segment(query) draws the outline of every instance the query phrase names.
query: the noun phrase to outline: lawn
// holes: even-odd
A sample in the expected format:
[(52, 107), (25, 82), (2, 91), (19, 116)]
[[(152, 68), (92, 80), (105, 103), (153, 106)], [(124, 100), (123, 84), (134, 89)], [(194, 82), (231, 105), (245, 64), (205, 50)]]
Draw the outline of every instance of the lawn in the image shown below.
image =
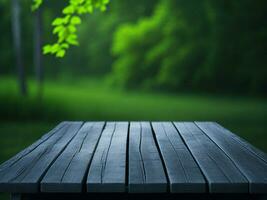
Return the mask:
[(266, 99), (247, 97), (243, 97), (181, 94), (180, 95), (152, 93), (143, 91), (139, 92), (135, 91), (129, 92), (107, 87), (104, 81), (99, 80), (61, 81), (47, 81), (43, 88), (43, 94), (42, 98), (38, 97), (37, 90), (35, 82), (31, 80), (28, 82), (30, 91), (28, 97), (22, 98), (18, 93), (15, 79), (8, 77), (0, 77), (0, 134), (1, 138), (0, 143), (0, 162), (5, 160), (31, 143), (62, 120), (178, 120), (186, 121), (193, 120), (217, 121), (237, 134), (241, 136), (259, 148), (267, 152), (267, 103)]

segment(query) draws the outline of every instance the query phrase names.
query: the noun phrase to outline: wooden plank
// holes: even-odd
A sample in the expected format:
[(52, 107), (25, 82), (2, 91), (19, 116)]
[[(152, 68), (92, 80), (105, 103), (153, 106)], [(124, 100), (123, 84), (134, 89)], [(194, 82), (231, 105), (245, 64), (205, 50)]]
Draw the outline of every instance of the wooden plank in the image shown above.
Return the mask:
[(91, 160), (94, 151), (101, 134), (105, 122), (89, 122), (84, 124), (77, 134), (72, 140), (64, 151), (57, 159), (49, 169), (45, 176), (41, 182), (41, 192), (82, 192), (83, 185), (83, 181), (85, 177), (89, 163)]
[(31, 145), (26, 148), (25, 149), (21, 151), (10, 159), (3, 163), (0, 167), (0, 172), (10, 167), (20, 160), (20, 159), (24, 157), (35, 149), (41, 144), (44, 142), (54, 134), (58, 132), (58, 130), (59, 130), (66, 125), (66, 122), (62, 122), (53, 129), (46, 134), (44, 135), (39, 139)]
[(206, 190), (206, 185), (204, 177), (201, 172), (198, 166), (175, 128), (172, 123), (168, 122), (153, 122), (152, 124), (155, 134), (166, 168), (168, 176), (170, 183), (170, 191), (173, 193), (204, 193)]
[(209, 186), (209, 191), (212, 193), (248, 193), (248, 182), (236, 166), (234, 162), (209, 138), (192, 122), (187, 122), (183, 123), (174, 123), (185, 142), (205, 176), (208, 182)]
[(233, 160), (235, 164), (245, 176), (249, 180), (250, 192), (253, 193), (267, 193), (267, 166), (266, 162), (254, 154), (258, 153), (252, 153), (250, 150), (235, 139), (227, 134), (224, 129), (221, 128), (217, 125), (211, 122), (195, 122), (207, 135)]
[(129, 143), (129, 178), (128, 191), (131, 193), (158, 193), (167, 191), (167, 180), (165, 174), (163, 165), (156, 145), (153, 136), (150, 124), (149, 122), (133, 122), (130, 124)]
[(77, 133), (83, 122), (68, 122), (66, 126), (57, 131), (57, 133), (53, 135), (40, 145), (13, 165), (7, 169), (0, 172), (0, 191), (18, 193), (22, 192), (25, 193), (29, 193), (38, 192), (40, 179), (41, 179), (49, 167)]
[(99, 142), (91, 164), (89, 170), (87, 178), (87, 192), (124, 192), (126, 188), (126, 176), (125, 178), (126, 170), (126, 152), (127, 148), (128, 126), (128, 122), (108, 122), (103, 132)]
[(257, 148), (249, 143), (245, 140), (237, 135), (233, 133), (229, 130), (225, 128), (219, 124), (215, 122), (212, 123), (217, 126), (224, 131), (224, 133), (230, 136), (238, 142), (244, 147), (250, 151), (252, 153), (257, 156), (265, 162), (267, 163), (267, 154)]

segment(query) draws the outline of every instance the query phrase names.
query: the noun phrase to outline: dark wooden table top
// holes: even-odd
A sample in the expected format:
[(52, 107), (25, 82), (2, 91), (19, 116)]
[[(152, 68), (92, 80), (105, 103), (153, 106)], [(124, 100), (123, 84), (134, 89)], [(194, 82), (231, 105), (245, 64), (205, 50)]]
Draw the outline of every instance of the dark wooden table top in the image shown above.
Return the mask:
[(89, 193), (93, 192), (154, 193), (267, 193), (267, 155), (228, 130), (213, 122), (72, 122), (63, 122), (37, 141), (0, 166), (0, 191), (14, 193)]

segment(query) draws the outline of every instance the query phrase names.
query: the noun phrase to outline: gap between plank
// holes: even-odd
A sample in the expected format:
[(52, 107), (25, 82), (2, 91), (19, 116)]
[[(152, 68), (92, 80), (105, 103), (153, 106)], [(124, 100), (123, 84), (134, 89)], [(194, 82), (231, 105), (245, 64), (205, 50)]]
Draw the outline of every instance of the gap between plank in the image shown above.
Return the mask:
[[(9, 159), (13, 159), (14, 157), (14, 161), (9, 164), (10, 163), (7, 163), (9, 160), (8, 161), (1, 164), (1, 166), (4, 166), (0, 168), (0, 171), (5, 170), (7, 168), (11, 167), (15, 164), (20, 160), (29, 154), (37, 148), (42, 144), (48, 140), (48, 139), (54, 135), (59, 131), (67, 125), (65, 124), (62, 125), (62, 126), (57, 129), (56, 128), (56, 127), (38, 139), (37, 142), (42, 139), (42, 137), (43, 137), (48, 134), (47, 138), (44, 139), (45, 140), (40, 141), (40, 142), (37, 146), (33, 147), (32, 148), (31, 150), (30, 147), (31, 147), (30, 145), (27, 153), (26, 149), (27, 151), (27, 147), (25, 150), (25, 153), (21, 155), (16, 158), (15, 159), (16, 155), (13, 157)], [(34, 145), (34, 144), (35, 143), (31, 144)]]
[[(63, 180), (65, 175), (69, 168), (74, 158), (81, 150), (83, 146), (84, 142), (86, 139), (88, 135), (88, 134), (92, 129), (95, 124), (95, 122), (93, 122), (90, 127), (83, 139), (81, 144), (80, 145), (79, 149), (76, 149), (76, 150), (73, 155), (67, 166), (64, 171), (60, 180), (60, 182), (61, 184)], [(78, 137), (78, 133), (82, 130), (83, 126), (81, 126), (81, 127), (75, 137), (74, 139), (73, 137), (73, 141), (76, 137), (77, 135)], [(87, 123), (82, 124), (84, 125)]]
[(101, 131), (100, 135), (96, 143), (94, 150), (93, 150), (91, 158), (85, 171), (84, 178), (83, 176), (82, 183), (82, 192), (86, 192), (87, 190), (86, 182), (90, 167), (95, 153), (99, 143), (100, 139), (102, 136), (102, 134), (105, 128), (107, 123), (105, 121)]
[[(25, 168), (25, 167), (21, 170), (20, 170), (19, 174), (18, 174), (14, 177), (9, 180), (9, 182), (13, 182), (14, 180), (18, 179), (19, 182), (21, 182), (28, 174), (35, 165), (42, 157), (44, 155), (48, 152), (48, 154), (51, 150), (59, 140), (61, 140), (63, 136), (63, 132), (60, 137), (57, 138), (53, 144), (52, 143), (49, 149), (46, 145), (46, 147), (44, 151), (37, 154), (38, 156), (38, 157), (36, 156), (32, 159), (30, 163), (27, 167), (29, 167), (30, 168)], [(66, 128), (68, 131), (69, 125)], [(22, 175), (24, 172), (25, 174), (22, 177)], [(43, 172), (46, 173), (46, 171)], [(49, 165), (48, 167), (50, 167)]]
[(164, 172), (167, 182), (167, 191), (165, 192), (170, 193), (170, 182), (169, 177), (167, 171), (167, 169), (164, 162), (163, 156), (160, 150), (158, 142), (156, 138), (155, 132), (151, 123), (152, 122), (149, 122), (150, 128), (151, 126), (152, 136), (153, 138), (159, 154), (163, 168)]
[[(198, 163), (192, 153), (189, 147), (182, 136), (181, 135), (181, 134), (178, 129), (175, 125), (173, 121), (171, 123), (174, 127), (176, 129), (177, 133), (185, 145), (185, 146), (189, 152), (194, 161), (200, 170), (201, 173), (205, 180), (205, 188), (207, 192), (210, 192), (210, 187), (209, 189), (208, 183), (209, 183), (206, 177)], [(182, 123), (181, 121), (180, 123)]]
[[(54, 163), (57, 159), (67, 147), (69, 144), (78, 133), (82, 126), (83, 126), (84, 122), (82, 122), (79, 128), (76, 132), (67, 143), (61, 150), (58, 154), (52, 161), (44, 171), (44, 173), (40, 176), (38, 181), (40, 182), (43, 178), (49, 169)], [(38, 184), (38, 190), (40, 193), (40, 184)], [(70, 124), (67, 130), (71, 127), (71, 124)]]
[(251, 181), (249, 179), (235, 163), (233, 159), (218, 145), (214, 140), (212, 140), (208, 134), (206, 134), (204, 130), (194, 121), (193, 123), (194, 123), (201, 132), (203, 132), (203, 134), (207, 136), (220, 150), (230, 159), (233, 164), (237, 169), (243, 176), (247, 181), (248, 185), (248, 191), (250, 191), (251, 183)]
[(128, 124), (127, 134), (126, 147), (126, 163), (125, 167), (126, 165), (125, 174), (125, 190), (128, 194), (128, 190), (129, 188), (128, 189), (129, 183), (128, 183), (129, 181), (129, 176), (128, 178), (129, 174), (129, 143), (130, 137), (129, 139), (130, 132), (130, 128), (131, 122), (127, 122)]

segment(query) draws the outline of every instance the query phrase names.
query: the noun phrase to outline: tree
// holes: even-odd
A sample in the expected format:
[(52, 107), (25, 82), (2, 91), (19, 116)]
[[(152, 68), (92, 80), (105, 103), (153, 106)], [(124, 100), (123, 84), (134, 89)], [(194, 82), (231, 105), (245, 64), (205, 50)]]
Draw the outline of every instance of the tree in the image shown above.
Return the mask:
[(16, 60), (16, 66), (18, 75), (18, 79), (20, 91), (23, 96), (27, 95), (27, 88), (25, 75), (25, 71), (23, 63), (22, 54), (21, 35), (21, 31), (20, 12), (20, 5), (19, 1), (21, 0), (12, 0), (12, 7), (11, 5), (12, 13), (12, 28), (14, 45), (14, 49)]
[(34, 12), (34, 52), (34, 62), (36, 79), (38, 83), (39, 87), (39, 96), (41, 96), (42, 91), (43, 75), (42, 56), (42, 8), (38, 9)]

